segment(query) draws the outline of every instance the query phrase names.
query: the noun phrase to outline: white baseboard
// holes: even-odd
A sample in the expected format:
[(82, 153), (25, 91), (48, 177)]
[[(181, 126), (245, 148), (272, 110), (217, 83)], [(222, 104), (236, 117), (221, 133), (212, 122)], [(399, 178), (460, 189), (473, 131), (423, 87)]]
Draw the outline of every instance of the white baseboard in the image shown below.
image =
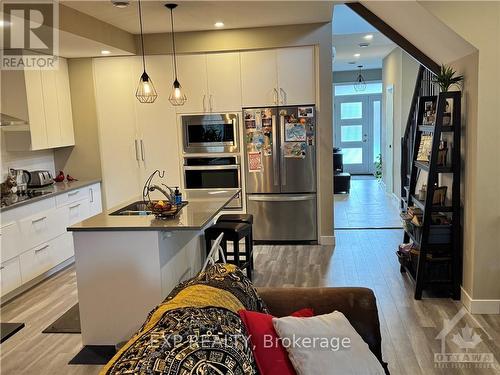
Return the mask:
[(335, 245), (335, 236), (320, 236), (319, 244), (322, 245)]
[(461, 287), (461, 301), (465, 308), (472, 314), (500, 314), (500, 300), (496, 300), (490, 299), (487, 300), (483, 299), (472, 299), (468, 293)]

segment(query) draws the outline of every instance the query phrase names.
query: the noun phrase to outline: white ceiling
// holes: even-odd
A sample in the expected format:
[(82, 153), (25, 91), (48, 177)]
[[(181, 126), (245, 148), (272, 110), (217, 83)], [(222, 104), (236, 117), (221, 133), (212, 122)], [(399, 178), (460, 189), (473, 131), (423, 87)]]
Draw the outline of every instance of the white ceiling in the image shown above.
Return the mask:
[[(382, 68), (382, 60), (388, 54), (397, 46), (358, 15), (345, 5), (335, 5), (332, 25), (334, 53), (335, 57), (333, 67), (334, 71), (339, 71), (356, 70), (358, 65), (363, 65), (363, 69), (378, 69)], [(373, 35), (373, 40), (367, 40), (363, 37), (367, 35)], [(359, 43), (369, 43), (368, 47), (360, 47)], [(361, 54), (357, 58), (355, 54)]]
[(59, 56), (69, 58), (92, 57), (101, 56), (101, 50), (109, 50), (113, 56), (132, 55), (130, 52), (115, 48), (102, 43), (69, 33), (60, 30), (59, 35)]
[[(333, 45), (335, 50), (334, 71), (356, 70), (358, 65), (363, 65), (363, 69), (375, 69), (382, 68), (382, 59), (389, 54), (396, 46), (395, 44), (379, 32), (372, 32), (373, 40), (369, 41), (370, 45), (363, 48), (359, 47), (359, 43), (368, 42), (364, 39), (365, 33), (338, 35), (333, 35)], [(358, 52), (361, 57), (354, 57)], [(355, 62), (355, 64), (348, 64), (351, 62)]]
[[(224, 22), (226, 29), (256, 27), (323, 22), (329, 22), (331, 18), (333, 5), (333, 1), (189, 1), (178, 1), (179, 6), (174, 10), (175, 31), (188, 31), (215, 30), (214, 23), (218, 21)], [(138, 7), (137, 1), (132, 0), (130, 5), (122, 9), (114, 7), (109, 0), (61, 0), (63, 4), (124, 30), (135, 34), (139, 34)], [(169, 1), (143, 0), (142, 4), (144, 33), (158, 33), (170, 31), (170, 12), (163, 5)]]

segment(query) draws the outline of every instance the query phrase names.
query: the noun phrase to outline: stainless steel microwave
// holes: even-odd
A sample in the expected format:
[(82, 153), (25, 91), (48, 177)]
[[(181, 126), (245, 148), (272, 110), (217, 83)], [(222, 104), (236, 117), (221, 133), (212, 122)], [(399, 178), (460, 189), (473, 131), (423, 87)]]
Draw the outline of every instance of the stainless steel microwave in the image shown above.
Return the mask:
[(181, 117), (183, 136), (184, 153), (231, 153), (238, 152), (239, 146), (239, 114), (235, 113), (221, 113), (219, 114), (185, 115)]

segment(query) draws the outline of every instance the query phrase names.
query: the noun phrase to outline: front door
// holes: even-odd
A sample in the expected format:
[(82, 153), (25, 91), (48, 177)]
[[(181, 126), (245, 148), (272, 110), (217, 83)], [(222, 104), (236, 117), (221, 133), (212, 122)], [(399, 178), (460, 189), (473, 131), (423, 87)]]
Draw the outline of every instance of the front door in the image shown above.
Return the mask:
[(380, 105), (380, 95), (377, 94), (373, 95), (354, 95), (336, 96), (334, 108), (335, 130), (335, 146), (342, 148), (343, 156), (344, 171), (353, 174), (372, 174), (374, 170), (374, 135), (375, 116), (380, 116), (380, 111), (375, 111), (376, 105)]

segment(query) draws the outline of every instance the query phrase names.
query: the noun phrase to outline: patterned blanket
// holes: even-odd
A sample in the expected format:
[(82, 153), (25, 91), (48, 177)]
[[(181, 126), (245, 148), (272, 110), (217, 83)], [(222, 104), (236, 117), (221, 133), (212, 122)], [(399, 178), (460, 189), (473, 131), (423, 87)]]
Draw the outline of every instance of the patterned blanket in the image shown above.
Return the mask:
[(244, 325), (236, 312), (242, 309), (264, 312), (268, 312), (252, 284), (237, 267), (229, 264), (216, 264), (194, 278), (177, 286), (164, 301), (152, 311), (139, 331), (125, 344), (102, 370), (99, 375), (137, 374), (146, 375), (168, 374), (197, 375), (248, 375), (257, 373), (255, 364)]

